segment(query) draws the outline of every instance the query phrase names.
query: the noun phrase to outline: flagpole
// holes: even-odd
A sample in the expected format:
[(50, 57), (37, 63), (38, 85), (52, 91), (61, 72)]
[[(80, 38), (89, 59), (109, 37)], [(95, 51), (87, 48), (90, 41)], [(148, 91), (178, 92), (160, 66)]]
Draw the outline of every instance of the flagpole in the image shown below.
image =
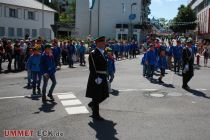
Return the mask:
[(100, 35), (100, 0), (98, 0), (98, 38)]
[(91, 35), (91, 31), (92, 21), (92, 9), (88, 9), (90, 10), (90, 16), (89, 29), (89, 35)]
[(42, 38), (44, 34), (43, 29), (44, 31), (44, 0), (42, 0)]

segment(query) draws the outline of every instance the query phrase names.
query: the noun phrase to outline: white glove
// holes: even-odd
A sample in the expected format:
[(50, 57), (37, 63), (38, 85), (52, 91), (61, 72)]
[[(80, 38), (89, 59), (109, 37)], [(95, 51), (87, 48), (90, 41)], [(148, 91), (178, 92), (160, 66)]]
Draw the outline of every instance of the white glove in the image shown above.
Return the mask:
[(186, 64), (184, 68), (183, 73), (187, 73), (185, 72), (189, 71), (189, 64)]
[(102, 83), (102, 79), (99, 77), (98, 76), (95, 80), (96, 84), (99, 85)]
[(49, 77), (50, 76), (46, 73), (45, 72), (44, 77), (48, 79)]

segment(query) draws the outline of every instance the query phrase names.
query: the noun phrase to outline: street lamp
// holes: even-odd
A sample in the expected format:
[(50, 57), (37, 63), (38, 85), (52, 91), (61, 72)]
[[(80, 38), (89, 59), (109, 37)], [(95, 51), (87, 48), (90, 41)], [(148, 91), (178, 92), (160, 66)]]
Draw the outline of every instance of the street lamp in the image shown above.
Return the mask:
[[(131, 18), (130, 20), (131, 30), (130, 41), (132, 39), (133, 33), (132, 20)], [(133, 15), (133, 6), (136, 6), (138, 4), (136, 3), (132, 3), (131, 6), (131, 15)]]
[[(125, 3), (122, 3), (122, 15), (124, 15), (125, 11)], [(121, 27), (121, 31), (120, 32), (124, 31), (122, 30), (124, 29), (123, 26), (123, 16), (122, 18), (122, 22), (121, 25), (122, 23)], [(123, 36), (122, 32), (121, 34), (121, 41), (123, 37)]]

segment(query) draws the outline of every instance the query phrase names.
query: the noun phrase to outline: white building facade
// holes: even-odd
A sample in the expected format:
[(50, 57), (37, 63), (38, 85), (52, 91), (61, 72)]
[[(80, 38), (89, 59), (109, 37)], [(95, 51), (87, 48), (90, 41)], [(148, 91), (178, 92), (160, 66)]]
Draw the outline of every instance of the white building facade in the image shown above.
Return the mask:
[(210, 0), (188, 0), (189, 4), (194, 11), (196, 12), (197, 16), (198, 24), (197, 29), (198, 35), (198, 39), (200, 38), (205, 39), (209, 39), (210, 35)]
[[(26, 34), (28, 34), (30, 38), (35, 39), (40, 36), (44, 37), (44, 39), (49, 40), (54, 38), (54, 34), (50, 26), (54, 24), (54, 14), (56, 11), (44, 5), (44, 9), (42, 13), (43, 4), (35, 0), (0, 0), (0, 38), (5, 36), (6, 37), (12, 39), (22, 39), (24, 38)], [(44, 18), (42, 18), (42, 15), (43, 15)]]
[[(94, 37), (105, 35), (108, 38), (120, 40), (120, 39), (124, 39), (135, 38), (135, 40), (139, 41), (140, 35), (140, 28), (141, 10), (141, 6), (142, 0), (95, 0), (95, 4), (92, 10), (92, 14), (90, 14), (89, 5), (89, 1), (87, 0), (76, 0), (76, 28), (75, 26), (76, 33), (76, 37), (83, 38), (87, 37), (89, 34)], [(131, 13), (136, 15), (136, 17), (133, 21), (129, 20), (129, 16)], [(92, 18), (91, 23), (90, 25), (90, 19)]]

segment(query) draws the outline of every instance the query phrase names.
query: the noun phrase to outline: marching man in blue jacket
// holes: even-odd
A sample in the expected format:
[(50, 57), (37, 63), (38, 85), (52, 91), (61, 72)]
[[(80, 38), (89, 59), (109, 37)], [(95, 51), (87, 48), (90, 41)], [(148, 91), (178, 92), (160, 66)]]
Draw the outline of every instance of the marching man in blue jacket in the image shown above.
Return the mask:
[(153, 43), (152, 45), (151, 43), (150, 48), (146, 55), (146, 63), (148, 67), (148, 78), (151, 80), (153, 80), (154, 71), (155, 71), (156, 60), (156, 56), (155, 49)]
[(36, 93), (36, 87), (37, 89), (37, 93), (40, 94), (41, 94), (40, 83), (41, 85), (41, 77), (40, 64), (41, 56), (40, 52), (40, 48), (36, 47), (33, 49), (33, 53), (29, 58), (27, 62), (27, 66), (28, 70), (30, 70), (32, 75), (33, 81), (32, 86), (33, 84), (33, 90), (32, 94), (35, 95)]
[(159, 83), (164, 83), (162, 80), (162, 79), (165, 75), (165, 71), (167, 68), (167, 61), (165, 53), (165, 51), (166, 50), (162, 49), (160, 50), (160, 54), (158, 58), (158, 66), (161, 72), (161, 74), (159, 78), (158, 79)]
[(52, 100), (50, 101), (54, 101), (53, 95), (52, 94), (54, 89), (56, 85), (56, 76), (55, 78), (56, 68), (54, 58), (53, 53), (52, 55), (51, 45), (47, 44), (45, 46), (45, 50), (41, 57), (41, 71), (43, 76), (43, 80), (44, 84), (43, 82), (42, 95), (42, 102), (45, 103), (46, 101), (46, 90), (48, 83), (49, 78), (52, 82), (52, 84), (49, 91), (47, 96)]

